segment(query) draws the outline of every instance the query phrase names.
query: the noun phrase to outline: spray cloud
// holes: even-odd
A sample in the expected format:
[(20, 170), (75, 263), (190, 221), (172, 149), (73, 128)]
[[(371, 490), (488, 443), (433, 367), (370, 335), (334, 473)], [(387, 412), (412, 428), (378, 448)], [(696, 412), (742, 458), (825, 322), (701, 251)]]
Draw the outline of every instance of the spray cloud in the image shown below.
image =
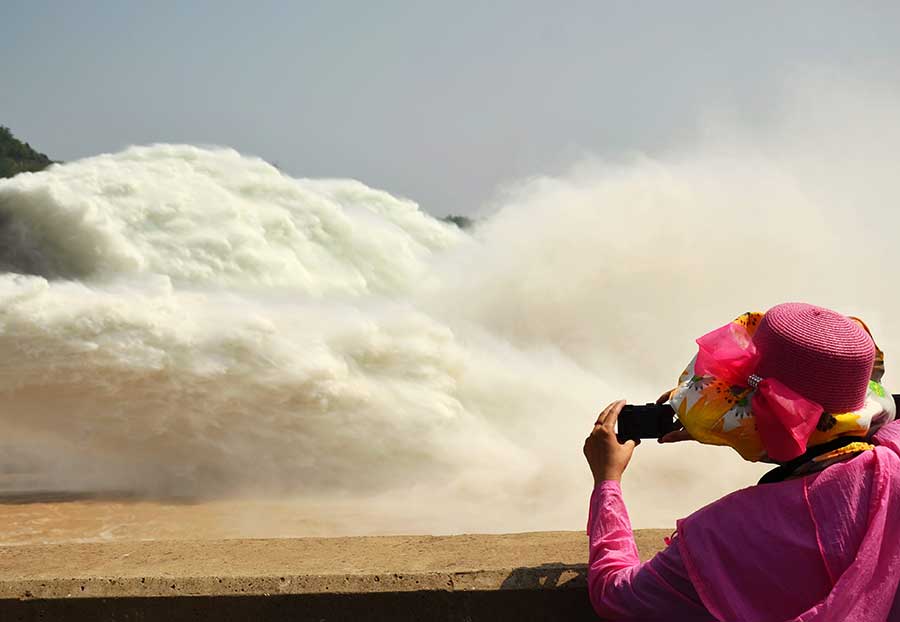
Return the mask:
[[(590, 480), (579, 449), (597, 411), (612, 399), (651, 400), (670, 386), (693, 351), (693, 338), (748, 309), (763, 309), (785, 300), (805, 300), (864, 317), (888, 356), (888, 385), (892, 385), (891, 353), (900, 348), (890, 270), (898, 256), (894, 233), (900, 142), (897, 93), (814, 83), (792, 88), (777, 122), (752, 132), (735, 123), (711, 122), (696, 144), (665, 156), (583, 161), (561, 175), (525, 180), (507, 187), (489, 216), (470, 235), (430, 218), (413, 203), (349, 180), (294, 180), (261, 161), (229, 150), (170, 145), (136, 147), (0, 182), (0, 421), (9, 455), (52, 487), (68, 490), (127, 490), (149, 495), (286, 495), (327, 511), (329, 504), (353, 502), (357, 514), (386, 531), (504, 531), (581, 527)], [(643, 444), (625, 477), (634, 526), (663, 526), (727, 491), (752, 483), (761, 471), (726, 449), (691, 446), (659, 447)]]

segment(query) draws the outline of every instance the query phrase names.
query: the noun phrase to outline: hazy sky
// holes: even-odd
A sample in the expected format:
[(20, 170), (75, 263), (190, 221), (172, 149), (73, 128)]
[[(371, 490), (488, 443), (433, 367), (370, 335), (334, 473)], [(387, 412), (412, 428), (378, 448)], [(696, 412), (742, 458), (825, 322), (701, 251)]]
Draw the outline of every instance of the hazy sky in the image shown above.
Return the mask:
[(474, 212), (504, 181), (556, 170), (587, 153), (613, 157), (638, 150), (653, 153), (689, 142), (705, 110), (724, 108), (747, 123), (763, 123), (785, 80), (811, 67), (825, 67), (836, 75), (900, 82), (900, 2), (539, 2), (531, 0), (480, 2), (338, 2), (123, 2), (0, 0), (0, 123), (55, 159), (69, 160), (138, 143), (175, 142), (228, 145), (277, 163), (291, 175), (351, 177), (414, 199), (433, 214)]

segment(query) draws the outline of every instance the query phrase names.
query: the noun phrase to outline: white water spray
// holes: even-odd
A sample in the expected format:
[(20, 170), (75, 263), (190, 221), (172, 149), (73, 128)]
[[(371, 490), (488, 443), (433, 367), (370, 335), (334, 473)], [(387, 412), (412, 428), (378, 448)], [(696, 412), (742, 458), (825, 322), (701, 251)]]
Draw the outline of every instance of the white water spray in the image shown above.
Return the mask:
[[(507, 189), (494, 213), (470, 235), (430, 218), (413, 203), (347, 180), (293, 180), (262, 161), (229, 151), (165, 145), (134, 148), (0, 181), (0, 420), (9, 467), (38, 474), (46, 486), (64, 490), (122, 490), (157, 496), (283, 495), (328, 512), (337, 504), (353, 504), (356, 516), (387, 531), (506, 531), (581, 527), (590, 484), (580, 450), (597, 410), (613, 399), (650, 400), (671, 385), (694, 348), (692, 339), (747, 309), (762, 309), (785, 300), (807, 300), (866, 318), (890, 361), (900, 337), (892, 312), (898, 298), (882, 271), (898, 257), (886, 207), (900, 193), (895, 178), (900, 142), (893, 95), (839, 100), (830, 111), (863, 106), (882, 126), (876, 133), (862, 117), (835, 124), (835, 117), (807, 98), (774, 129), (759, 136), (718, 128), (691, 150), (658, 159), (636, 157), (620, 164), (586, 161), (559, 177), (532, 179)], [(643, 444), (626, 476), (626, 495), (635, 526), (664, 526), (724, 492), (752, 483), (760, 472), (726, 449)]]

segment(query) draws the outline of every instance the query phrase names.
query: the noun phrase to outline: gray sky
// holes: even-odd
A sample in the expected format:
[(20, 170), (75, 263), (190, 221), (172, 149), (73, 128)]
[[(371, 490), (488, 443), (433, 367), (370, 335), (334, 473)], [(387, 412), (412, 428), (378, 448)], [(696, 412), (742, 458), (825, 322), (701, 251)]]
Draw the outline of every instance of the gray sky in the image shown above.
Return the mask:
[(523, 176), (554, 171), (587, 153), (613, 157), (638, 150), (655, 153), (689, 141), (704, 110), (725, 106), (747, 123), (764, 123), (775, 92), (789, 71), (823, 65), (836, 73), (899, 82), (900, 2), (539, 2), (535, 1), (305, 2), (125, 2), (0, 0), (0, 122), (53, 158), (69, 160), (140, 143), (175, 142), (228, 145), (275, 162), (292, 175), (351, 177), (414, 199), (433, 214), (472, 213), (491, 196), (498, 184)]

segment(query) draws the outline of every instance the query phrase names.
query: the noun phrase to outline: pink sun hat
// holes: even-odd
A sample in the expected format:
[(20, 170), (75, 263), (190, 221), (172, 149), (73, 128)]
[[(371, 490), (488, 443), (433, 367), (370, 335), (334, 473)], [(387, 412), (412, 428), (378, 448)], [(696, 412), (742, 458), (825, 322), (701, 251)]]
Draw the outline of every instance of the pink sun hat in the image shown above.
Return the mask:
[(747, 460), (789, 461), (803, 454), (810, 447), (823, 444), (845, 435), (863, 440), (896, 417), (896, 406), (891, 395), (880, 382), (883, 372), (883, 357), (863, 321), (821, 307), (803, 303), (784, 303), (771, 308), (765, 313), (747, 312), (731, 322), (697, 339), (698, 352), (682, 373), (668, 400), (685, 429), (700, 443), (732, 446)]
[(759, 351), (759, 361), (755, 373), (762, 378), (774, 378), (794, 391), (820, 405), (828, 413), (843, 413), (858, 410), (865, 404), (868, 386), (876, 354), (876, 347), (871, 337), (860, 324), (835, 311), (805, 303), (784, 303), (771, 308), (763, 317), (753, 337), (753, 341)]

